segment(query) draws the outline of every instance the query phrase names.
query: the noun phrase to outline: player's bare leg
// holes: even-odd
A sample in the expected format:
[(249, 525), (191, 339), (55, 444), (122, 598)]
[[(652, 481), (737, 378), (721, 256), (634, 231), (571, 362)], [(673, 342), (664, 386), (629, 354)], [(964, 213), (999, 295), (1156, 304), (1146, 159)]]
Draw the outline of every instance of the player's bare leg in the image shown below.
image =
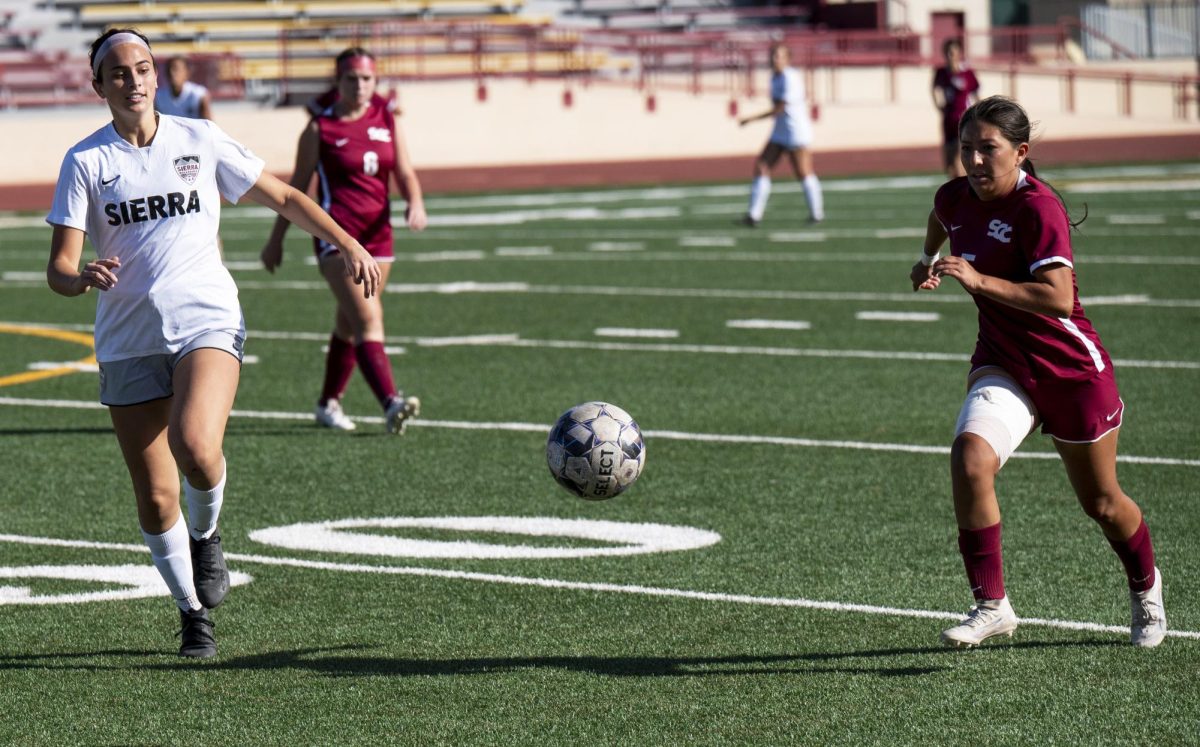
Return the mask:
[(211, 348), (200, 348), (185, 355), (175, 368), (173, 379), (174, 396), (169, 434), (171, 449), (184, 475), (184, 491), (188, 506), (189, 540), (195, 584), (199, 600), (207, 608), (214, 608), (221, 604), (229, 590), (230, 578), (224, 558), (218, 524), (225, 489), (226, 465), (223, 453), (223, 437), (236, 392), (240, 375), (240, 361), (227, 351)]
[(1120, 487), (1115, 470), (1119, 429), (1115, 429), (1094, 443), (1076, 444), (1054, 441), (1082, 508), (1099, 526), (1125, 567), (1130, 590), (1131, 606), (1131, 641), (1137, 646), (1152, 647), (1161, 643), (1166, 631), (1166, 618), (1163, 604), (1161, 574), (1155, 565), (1153, 545), (1139, 507)]
[(821, 187), (813, 166), (811, 150), (801, 147), (787, 151), (793, 172), (798, 180), (802, 183), (810, 215), (809, 223), (819, 223), (824, 219), (823, 194)]
[(1000, 467), (1000, 457), (984, 438), (966, 431), (955, 438), (951, 453), (952, 486), (956, 520), (959, 530), (959, 544), (976, 604), (962, 621), (942, 632), (942, 641), (947, 645), (966, 648), (973, 647), (994, 636), (1011, 635), (1017, 624), (1017, 618), (1004, 591), (1000, 539), (1000, 512), (995, 490), (995, 477)]
[(110, 408), (110, 417), (132, 480), (143, 537), (151, 552), (152, 561), (169, 589), (180, 611), (182, 643), (179, 654), (190, 657), (206, 658), (217, 654), (211, 623), (197, 596), (193, 575), (188, 533), (179, 508), (179, 472), (168, 442), (168, 422), (172, 405), (172, 397), (137, 405)]
[[(346, 323), (355, 346), (359, 367), (384, 410), (388, 432), (403, 434), (408, 420), (420, 414), (420, 401), (416, 397), (403, 395), (395, 386), (390, 365), (384, 351), (385, 336), (381, 295), (363, 298), (361, 286), (345, 275), (344, 264), (336, 254), (321, 260), (321, 271), (337, 300), (339, 315), (338, 324)], [(384, 288), (390, 275), (391, 263), (380, 263), (380, 287)]]
[(768, 142), (756, 160), (754, 166), (753, 178), (749, 203), (746, 215), (742, 219), (743, 225), (753, 227), (758, 225), (762, 220), (771, 191), (771, 173), (785, 149), (776, 143)]
[(144, 532), (160, 534), (175, 525), (180, 516), (179, 503), (180, 488), (178, 467), (168, 445), (167, 428), (172, 400), (168, 398), (137, 405), (108, 408), (115, 433), (132, 480), (140, 525)]
[(942, 147), (942, 158), (944, 170), (948, 179), (952, 179), (966, 175), (966, 171), (961, 161), (959, 150), (959, 142), (957, 140), (944, 143)]

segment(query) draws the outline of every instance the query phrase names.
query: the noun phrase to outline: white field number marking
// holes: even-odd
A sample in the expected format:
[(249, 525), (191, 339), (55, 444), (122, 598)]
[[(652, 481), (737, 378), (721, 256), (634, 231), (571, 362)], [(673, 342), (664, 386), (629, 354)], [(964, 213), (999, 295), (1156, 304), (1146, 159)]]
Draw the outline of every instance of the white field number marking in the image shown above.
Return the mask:
[[(552, 559), (634, 555), (695, 549), (712, 545), (722, 540), (718, 533), (689, 527), (658, 524), (541, 517), (486, 516), (482, 517), (421, 517), (355, 518), (332, 521), (305, 523), (253, 531), (249, 536), (253, 541), (288, 549), (390, 557), (478, 559)], [(413, 528), (544, 537), (566, 537), (605, 543), (601, 546), (540, 546), (462, 541), (425, 540), (351, 531), (364, 528), (387, 529)]]
[[(352, 564), (227, 552), (226, 556), (230, 561), (327, 571), (464, 580), (518, 586), (625, 594), (726, 603), (798, 608), (836, 612), (941, 620), (958, 620), (962, 614), (955, 612), (881, 606), (812, 599), (771, 597), (646, 586), (537, 578), (433, 568)], [(107, 543), (1, 534), (0, 541), (32, 545), (146, 552), (145, 545)], [(1127, 637), (1128, 625), (1107, 625), (1092, 622), (1022, 617), (1022, 625), (1112, 633)], [(1172, 629), (1167, 631), (1167, 636), (1200, 640), (1200, 631)], [(6, 571), (13, 577), (35, 577), (28, 569), (0, 569), (0, 579)], [(36, 569), (50, 568), (55, 578), (65, 577), (67, 566), (41, 566)], [(116, 566), (111, 568), (133, 568), (138, 573), (157, 573), (149, 566)], [(14, 598), (25, 596), (22, 589), (9, 589), (8, 594)], [(7, 602), (0, 595), (0, 606)], [(598, 525), (609, 522), (587, 522)]]
[[(0, 580), (13, 579), (50, 579), (118, 585), (122, 588), (88, 592), (35, 595), (28, 586), (0, 584), (0, 606), (7, 604), (36, 605), (83, 603), (98, 601), (110, 601), (169, 596), (170, 592), (153, 565), (41, 565), (37, 566), (0, 567)], [(231, 586), (238, 586), (250, 583), (254, 579), (248, 574), (231, 571)]]

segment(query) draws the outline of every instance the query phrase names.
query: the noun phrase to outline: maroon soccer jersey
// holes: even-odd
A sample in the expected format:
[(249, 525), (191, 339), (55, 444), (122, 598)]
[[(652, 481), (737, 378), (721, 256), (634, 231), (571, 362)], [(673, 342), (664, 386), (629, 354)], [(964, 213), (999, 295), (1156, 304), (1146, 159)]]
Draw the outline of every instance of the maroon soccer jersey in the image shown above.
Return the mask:
[[(360, 118), (350, 121), (336, 118), (331, 107), (315, 117), (319, 133), (319, 160), (317, 170), (319, 182), (319, 202), (337, 223), (364, 246), (373, 257), (387, 259), (393, 256), (389, 193), (390, 178), (395, 168), (394, 119), (384, 100), (373, 99), (365, 114)], [(332, 246), (316, 239), (316, 251), (319, 256), (336, 251)]]
[(979, 333), (971, 368), (993, 365), (1003, 368), (1028, 390), (1036, 389), (1039, 382), (1090, 380), (1113, 365), (1080, 303), (1073, 268), (1073, 259), (1067, 214), (1054, 193), (1045, 185), (1021, 172), (1014, 192), (1002, 198), (987, 202), (977, 199), (965, 176), (943, 184), (935, 196), (935, 215), (949, 234), (952, 254), (970, 262), (979, 273), (1016, 282), (1031, 282), (1036, 268), (1057, 264), (1072, 268), (1073, 308), (1069, 318), (1060, 318), (1024, 311), (977, 294), (972, 296), (979, 313)]
[(943, 111), (943, 134), (946, 142), (957, 141), (959, 124), (962, 116), (969, 107), (971, 95), (978, 91), (980, 86), (973, 71), (965, 67), (957, 73), (953, 73), (946, 67), (940, 67), (935, 72), (933, 87), (941, 90), (945, 103)]

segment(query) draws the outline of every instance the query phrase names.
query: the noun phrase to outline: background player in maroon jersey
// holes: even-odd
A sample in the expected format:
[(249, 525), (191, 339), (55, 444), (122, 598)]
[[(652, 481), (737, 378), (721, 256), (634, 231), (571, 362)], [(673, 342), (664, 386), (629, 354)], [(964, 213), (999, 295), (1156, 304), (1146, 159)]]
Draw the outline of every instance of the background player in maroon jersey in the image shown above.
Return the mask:
[[(300, 138), (292, 186), (306, 191), (316, 173), (320, 204), (378, 260), (385, 285), (394, 258), (389, 189), (392, 177), (407, 202), (406, 223), (411, 230), (421, 231), (427, 223), (419, 181), (413, 169), (402, 134), (385, 99), (375, 95), (377, 78), (373, 56), (361, 48), (350, 48), (339, 55), (336, 62), (338, 97), (308, 123)], [(335, 246), (317, 240), (314, 245), (320, 267), (337, 301), (334, 331), (330, 340), (323, 386), (315, 412), (319, 425), (352, 431), (356, 426), (342, 411), (340, 401), (356, 363), (385, 411), (389, 433), (403, 433), (407, 420), (419, 414), (420, 402), (416, 397), (403, 395), (396, 388), (384, 346), (383, 306), (379, 295), (363, 299), (346, 277)], [(271, 272), (282, 263), (283, 241), (288, 222), (279, 218), (262, 253), (262, 262)]]
[[(1167, 631), (1161, 581), (1148, 528), (1137, 504), (1124, 493), (1116, 477), (1117, 438), (1124, 412), (1110, 359), (1078, 300), (1068, 215), (1056, 193), (1037, 177), (1028, 157), (1031, 124), (1018, 103), (995, 95), (966, 110), (960, 125), (961, 160), (968, 176), (949, 181), (938, 190), (928, 222), (923, 254), (909, 275), (915, 290), (936, 290), (944, 276), (957, 280), (972, 297), (979, 311), (979, 334), (951, 455), (952, 490), (961, 551), (976, 605), (962, 622), (941, 633), (947, 645), (973, 646), (992, 636), (1011, 634), (1018, 622), (1005, 591), (1002, 566), (1000, 513), (995, 491), (995, 475), (1022, 440), (1040, 421), (1043, 433), (1051, 436), (1084, 512), (1095, 520), (1124, 565), (1130, 589), (1132, 614), (1131, 641), (1142, 647), (1158, 646)], [(939, 249), (949, 237), (952, 256), (939, 258)]]
[(943, 140), (943, 167), (949, 179), (966, 175), (958, 153), (958, 136), (960, 119), (971, 103), (978, 100), (979, 83), (974, 73), (965, 63), (961, 42), (955, 39), (948, 39), (943, 43), (944, 66), (937, 68), (934, 75), (931, 94), (936, 107), (941, 112)]

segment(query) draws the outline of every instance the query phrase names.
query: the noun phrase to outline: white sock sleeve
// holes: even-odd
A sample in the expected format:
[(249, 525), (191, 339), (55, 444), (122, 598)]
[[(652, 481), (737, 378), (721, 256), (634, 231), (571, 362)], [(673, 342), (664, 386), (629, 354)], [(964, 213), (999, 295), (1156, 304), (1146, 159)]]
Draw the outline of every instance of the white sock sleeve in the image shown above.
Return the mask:
[(223, 463), (223, 471), (219, 482), (212, 488), (208, 490), (201, 490), (194, 487), (185, 478), (183, 482), (188, 512), (189, 533), (195, 540), (208, 539), (216, 530), (218, 520), (223, 501), (223, 495), (227, 474), (227, 470)]
[(194, 584), (188, 533), (182, 514), (172, 528), (161, 534), (153, 535), (142, 531), (144, 541), (150, 551), (153, 562), (181, 610), (187, 611), (199, 609), (203, 607), (198, 600)]
[(803, 179), (803, 188), (805, 196), (809, 209), (811, 218), (815, 220), (824, 220), (823, 195), (819, 179), (815, 174), (810, 174)]
[(749, 217), (757, 222), (762, 220), (771, 190), (771, 180), (769, 176), (765, 176), (759, 175), (754, 178), (752, 182), (748, 212)]

